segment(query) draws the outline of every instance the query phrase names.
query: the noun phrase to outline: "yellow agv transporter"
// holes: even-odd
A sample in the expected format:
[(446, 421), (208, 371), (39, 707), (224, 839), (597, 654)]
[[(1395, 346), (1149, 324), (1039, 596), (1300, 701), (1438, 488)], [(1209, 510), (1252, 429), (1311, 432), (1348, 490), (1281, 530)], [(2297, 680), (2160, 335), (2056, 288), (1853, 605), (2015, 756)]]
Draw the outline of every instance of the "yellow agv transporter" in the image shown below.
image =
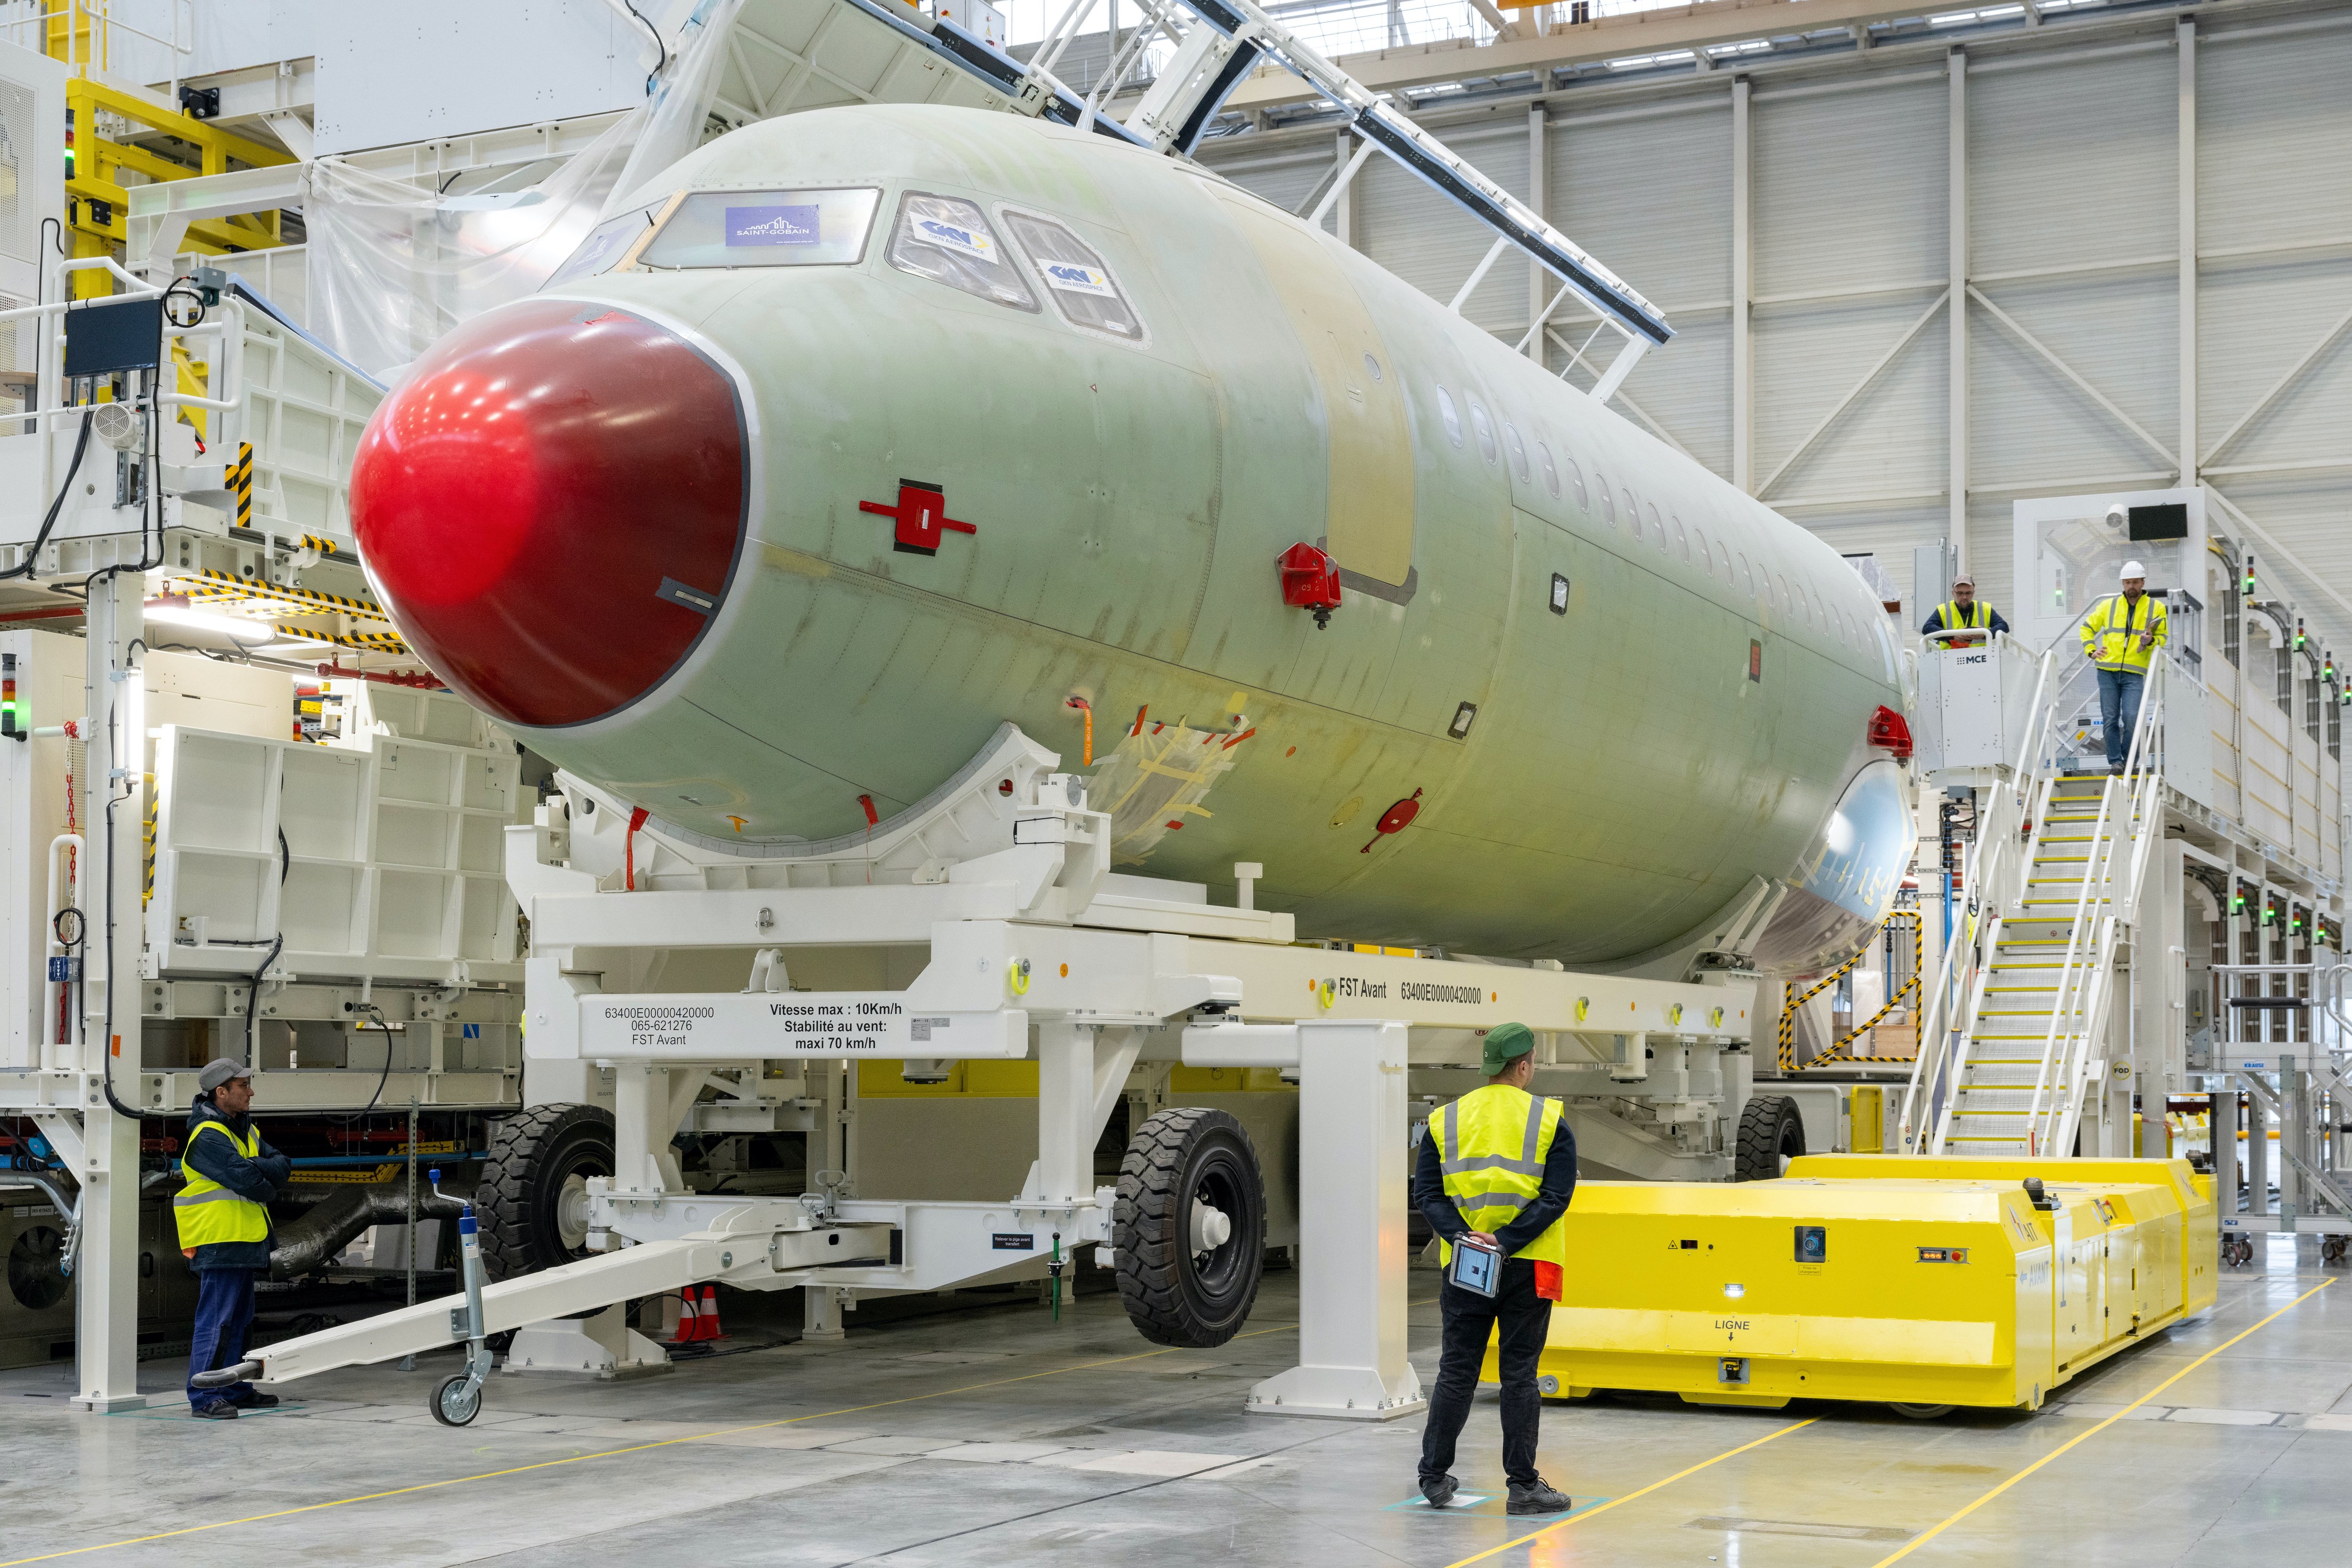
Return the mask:
[(1669, 1392), (1690, 1403), (1778, 1406), (1798, 1397), (1882, 1402), (1923, 1417), (1957, 1406), (2034, 1408), (2083, 1369), (2210, 1306), (2215, 1298), (2216, 1212), (2186, 1163), (2179, 1160), (2003, 1160), (1831, 1155), (1797, 1159), (1782, 1179), (1746, 1184), (1582, 1183), (1568, 1215), (1570, 1274), (1540, 1366), (1546, 1394), (1576, 1398), (1600, 1389)]

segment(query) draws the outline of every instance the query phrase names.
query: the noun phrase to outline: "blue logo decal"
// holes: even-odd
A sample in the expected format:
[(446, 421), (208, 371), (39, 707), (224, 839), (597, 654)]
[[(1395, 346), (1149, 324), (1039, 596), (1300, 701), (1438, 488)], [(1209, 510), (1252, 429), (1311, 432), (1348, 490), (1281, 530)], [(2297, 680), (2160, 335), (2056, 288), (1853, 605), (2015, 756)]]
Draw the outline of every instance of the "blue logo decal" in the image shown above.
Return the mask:
[(815, 204), (740, 207), (730, 206), (726, 209), (726, 243), (729, 247), (757, 245), (807, 245), (819, 243), (819, 209)]

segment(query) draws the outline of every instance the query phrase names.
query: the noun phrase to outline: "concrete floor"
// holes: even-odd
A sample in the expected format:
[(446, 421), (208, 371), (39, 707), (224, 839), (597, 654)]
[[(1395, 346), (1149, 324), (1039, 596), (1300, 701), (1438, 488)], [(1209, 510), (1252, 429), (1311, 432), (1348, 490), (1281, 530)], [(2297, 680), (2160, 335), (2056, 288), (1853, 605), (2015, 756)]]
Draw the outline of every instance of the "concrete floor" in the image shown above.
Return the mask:
[[(1917, 1425), (1875, 1408), (1828, 1405), (1735, 1413), (1624, 1400), (1547, 1407), (1542, 1469), (1594, 1511), (1517, 1545), (1549, 1521), (1507, 1520), (1497, 1500), (1433, 1517), (1412, 1500), (1419, 1419), (1376, 1426), (1244, 1415), (1243, 1390), (1292, 1359), (1295, 1276), (1272, 1274), (1247, 1334), (1216, 1352), (1159, 1351), (1137, 1339), (1113, 1297), (1088, 1297), (1052, 1324), (1044, 1310), (1007, 1309), (853, 1331), (846, 1342), (761, 1350), (615, 1386), (496, 1377), (477, 1426), (446, 1430), (424, 1412), (425, 1393), (451, 1366), (351, 1370), (294, 1385), (303, 1403), (232, 1424), (194, 1423), (179, 1405), (97, 1419), (68, 1412), (69, 1375), (49, 1367), (0, 1374), (0, 1566), (62, 1558), (103, 1564), (1399, 1564), (1451, 1568), (1466, 1561), (1605, 1568), (1873, 1568), (1914, 1542), (1906, 1564), (2305, 1565), (2352, 1562), (2338, 1507), (2352, 1446), (2352, 1281), (2321, 1291), (2108, 1426), (2098, 1423), (2330, 1276), (2282, 1240), (2258, 1268), (2225, 1273), (2217, 1310), (2098, 1369), (2035, 1417), (1975, 1415)], [(1491, 1397), (1474, 1416), (1458, 1471), (1473, 1495), (1500, 1481)], [(1916, 1538), (2075, 1438), (2082, 1442), (1927, 1541)], [(1412, 1311), (1415, 1363), (1434, 1371), (1434, 1307)], [(179, 1368), (150, 1363), (145, 1383), (176, 1389)], [(1414, 1274), (1414, 1299), (1433, 1296), (1433, 1276)]]

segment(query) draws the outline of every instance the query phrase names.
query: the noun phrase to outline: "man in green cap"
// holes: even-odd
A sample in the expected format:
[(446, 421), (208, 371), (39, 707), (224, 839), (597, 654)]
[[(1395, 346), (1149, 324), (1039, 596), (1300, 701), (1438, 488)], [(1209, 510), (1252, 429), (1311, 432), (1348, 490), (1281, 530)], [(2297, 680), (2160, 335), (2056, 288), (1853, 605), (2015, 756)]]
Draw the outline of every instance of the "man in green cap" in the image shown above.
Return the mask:
[(1562, 1221), (1577, 1181), (1573, 1132), (1562, 1122), (1561, 1102), (1531, 1095), (1534, 1037), (1524, 1025), (1512, 1021), (1487, 1032), (1482, 1051), (1486, 1084), (1433, 1113), (1418, 1154), (1414, 1200), (1441, 1239), (1442, 1262), (1450, 1262), (1453, 1247), (1465, 1243), (1495, 1249), (1504, 1258), (1492, 1298), (1456, 1286), (1448, 1275), (1440, 1290), (1443, 1338), (1440, 1367), (1430, 1401), (1420, 1467), (1420, 1488), (1433, 1509), (1449, 1506), (1460, 1484), (1450, 1472), (1458, 1436), (1467, 1418), (1490, 1338), (1496, 1340), (1509, 1514), (1547, 1514), (1570, 1510), (1571, 1500), (1548, 1485), (1535, 1468), (1540, 1406), (1536, 1375), (1553, 1303), (1560, 1299), (1566, 1248)]

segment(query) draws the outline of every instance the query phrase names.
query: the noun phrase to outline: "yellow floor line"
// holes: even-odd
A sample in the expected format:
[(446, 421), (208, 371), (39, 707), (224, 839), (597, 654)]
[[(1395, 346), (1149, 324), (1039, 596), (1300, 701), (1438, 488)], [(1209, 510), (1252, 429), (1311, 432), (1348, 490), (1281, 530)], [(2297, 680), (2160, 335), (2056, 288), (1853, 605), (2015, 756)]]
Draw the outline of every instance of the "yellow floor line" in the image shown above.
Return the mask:
[(2195, 1360), (2137, 1399), (2001, 1482), (1877, 1563), (1872, 1568), (1888, 1568), (2058, 1458), (2129, 1415), (2222, 1352), (2230, 1349), (2326, 1289), (2334, 1280), (2326, 1280)]
[[(983, 1390), (1067, 1373), (1093, 1369), (1169, 1354), (1185, 1347), (1171, 1347), (914, 1395), (793, 1417), (717, 1429), (685, 1436), (423, 1483), (143, 1536), (0, 1562), (0, 1568), (14, 1568), (79, 1555), (390, 1498), (739, 1434)], [(1237, 1340), (1297, 1330), (1295, 1322), (1234, 1335)], [(1433, 1305), (1433, 1300), (1408, 1305)]]
[(1633, 1501), (1693, 1474), (1815, 1423), (1817, 1416), (1795, 1422), (1748, 1443), (1727, 1450), (1627, 1494), (1601, 1503), (1585, 1512), (1574, 1514), (1553, 1524), (1504, 1542), (1451, 1564), (1446, 1568), (1464, 1568), (1569, 1527), (1580, 1524), (1613, 1508)]
[[(1172, 1347), (930, 1393), (776, 1420), (730, 1427), (629, 1447), (423, 1483), (140, 1537), (1, 1562), (0, 1568), (9, 1568), (256, 1522), (553, 1468), (642, 1452), (713, 1438), (968, 1393), (1066, 1373), (1092, 1369), (1172, 1353), (1181, 1347)], [(1242, 1338), (1297, 1328), (1290, 1324), (1236, 1336)]]

